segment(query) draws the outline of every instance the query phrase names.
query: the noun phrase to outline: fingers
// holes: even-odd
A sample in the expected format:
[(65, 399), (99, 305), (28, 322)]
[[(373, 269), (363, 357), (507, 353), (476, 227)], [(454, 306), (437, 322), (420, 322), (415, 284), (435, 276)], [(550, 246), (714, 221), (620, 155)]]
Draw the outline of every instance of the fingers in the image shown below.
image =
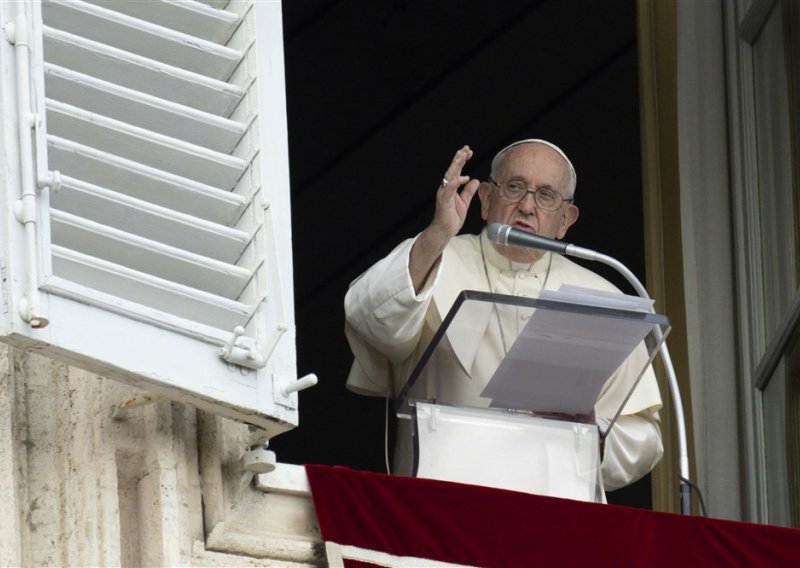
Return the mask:
[[(436, 203), (434, 215), (430, 228), (435, 229), (432, 234), (446, 235), (448, 239), (457, 234), (463, 225), (470, 203), (480, 184), (479, 180), (471, 180), (469, 176), (462, 175), (462, 170), (468, 160), (472, 157), (473, 153), (470, 147), (465, 145), (456, 152), (450, 165), (443, 176), (436, 195)], [(461, 186), (465, 186), (460, 191)]]
[(466, 163), (472, 156), (473, 152), (469, 146), (467, 144), (457, 151), (443, 177), (441, 187), (448, 193), (453, 193), (462, 185), (466, 183), (470, 180), (469, 176), (465, 176), (461, 174), (462, 170)]
[(460, 193), (460, 197), (463, 203), (468, 206), (476, 193), (480, 185), (480, 180), (474, 179), (468, 182), (464, 187)]

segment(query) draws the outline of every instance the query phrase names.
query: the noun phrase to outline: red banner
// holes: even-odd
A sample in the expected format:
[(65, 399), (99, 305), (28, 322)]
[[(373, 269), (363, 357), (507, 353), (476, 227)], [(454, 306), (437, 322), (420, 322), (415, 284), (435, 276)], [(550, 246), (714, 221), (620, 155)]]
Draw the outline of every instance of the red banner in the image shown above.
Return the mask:
[(648, 511), (632, 508), (574, 501), (469, 485), (356, 471), (341, 467), (306, 465), (306, 469), (322, 535), (334, 557), (330, 566), (417, 566), (441, 563), (486, 567), (555, 566), (800, 566), (800, 530), (788, 528)]

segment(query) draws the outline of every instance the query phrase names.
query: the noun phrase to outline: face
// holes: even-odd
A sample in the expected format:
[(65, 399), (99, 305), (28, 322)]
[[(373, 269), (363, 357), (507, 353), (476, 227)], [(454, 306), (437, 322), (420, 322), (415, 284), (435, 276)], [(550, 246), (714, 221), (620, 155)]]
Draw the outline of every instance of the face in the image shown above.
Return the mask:
[[(548, 211), (537, 208), (533, 194), (529, 193), (519, 203), (510, 203), (503, 198), (498, 187), (488, 182), (483, 182), (478, 190), (481, 203), (482, 218), (488, 223), (501, 223), (548, 238), (561, 239), (565, 236), (568, 229), (578, 218), (578, 209), (574, 204), (564, 202), (557, 211)], [(543, 144), (527, 143), (511, 148), (507, 153), (504, 160), (492, 176), (496, 182), (521, 181), (531, 189), (545, 187), (553, 188), (566, 198), (569, 175), (568, 166), (562, 157), (553, 149)], [(536, 261), (545, 254), (542, 250), (492, 244), (499, 252), (511, 261), (529, 263)]]

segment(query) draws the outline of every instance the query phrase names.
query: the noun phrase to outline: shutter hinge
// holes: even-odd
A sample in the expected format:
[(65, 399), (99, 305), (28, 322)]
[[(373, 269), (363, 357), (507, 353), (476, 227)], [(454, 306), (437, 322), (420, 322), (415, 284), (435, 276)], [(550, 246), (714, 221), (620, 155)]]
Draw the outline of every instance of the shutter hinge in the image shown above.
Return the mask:
[(243, 367), (257, 370), (265, 367), (275, 348), (281, 336), (287, 331), (288, 327), (284, 324), (279, 324), (276, 330), (273, 334), (264, 352), (259, 350), (257, 343), (254, 339), (243, 337), (245, 330), (243, 326), (237, 326), (233, 331), (233, 336), (230, 341), (219, 350), (219, 356), (229, 363)]
[[(48, 181), (60, 184), (60, 177), (58, 173), (49, 173), (41, 176), (35, 171), (34, 156), (34, 146), (31, 136), (41, 136), (39, 129), (41, 118), (32, 111), (30, 95), (31, 77), (29, 54), (29, 36), (28, 21), (24, 13), (17, 15), (14, 22), (7, 24), (4, 28), (7, 40), (14, 45), (16, 69), (16, 85), (19, 151), (21, 173), (21, 196), (14, 205), (14, 212), (18, 220), (24, 226), (25, 252), (27, 267), (24, 296), (19, 301), (18, 308), (20, 317), (34, 328), (42, 328), (47, 326), (49, 321), (41, 312), (39, 292), (39, 264), (36, 227), (38, 214), (38, 201), (37, 190), (49, 185)], [(36, 164), (44, 164), (43, 157), (37, 156)]]

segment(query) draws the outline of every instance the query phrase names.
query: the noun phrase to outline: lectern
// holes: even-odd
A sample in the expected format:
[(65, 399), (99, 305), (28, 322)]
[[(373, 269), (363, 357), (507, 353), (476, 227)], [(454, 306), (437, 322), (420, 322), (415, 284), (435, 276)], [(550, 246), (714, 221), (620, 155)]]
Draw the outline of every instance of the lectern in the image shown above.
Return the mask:
[[(668, 319), (640, 305), (637, 297), (600, 293), (572, 287), (568, 291), (548, 292), (536, 299), (465, 290), (456, 299), (396, 400), (397, 417), (412, 421), (414, 476), (446, 480), (588, 501), (604, 500), (600, 467), (602, 443), (669, 332)], [(625, 396), (605, 429), (599, 427), (593, 410), (599, 396), (620, 365), (626, 365)]]

